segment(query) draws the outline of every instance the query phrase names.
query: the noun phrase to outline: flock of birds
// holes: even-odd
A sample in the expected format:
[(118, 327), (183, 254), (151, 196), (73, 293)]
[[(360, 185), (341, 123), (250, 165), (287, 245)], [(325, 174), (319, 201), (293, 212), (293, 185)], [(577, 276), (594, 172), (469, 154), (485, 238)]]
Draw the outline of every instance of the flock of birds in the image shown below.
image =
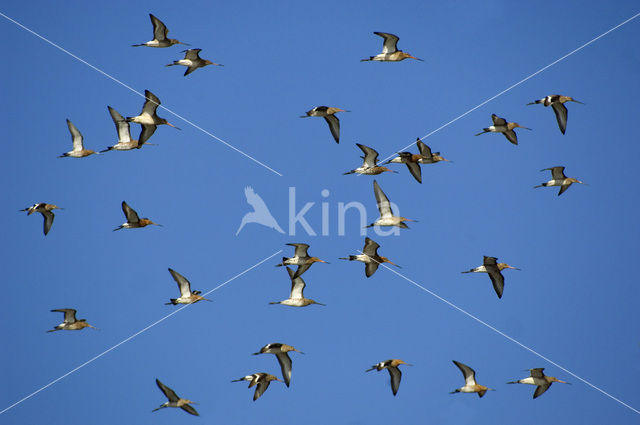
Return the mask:
[[(157, 96), (146, 89), (146, 100), (139, 115), (125, 118), (109, 105), (108, 109), (118, 134), (118, 143), (100, 152), (84, 149), (82, 135), (72, 122), (67, 120), (74, 148), (61, 157), (81, 158), (110, 151), (139, 149), (146, 144), (159, 125), (167, 125), (177, 128), (157, 115), (156, 111), (161, 102)], [(450, 162), (417, 138), (417, 142), (418, 153), (400, 152), (396, 157), (378, 166), (378, 152), (372, 148), (361, 144), (357, 144), (363, 153), (361, 166), (343, 174), (379, 175), (384, 172), (396, 172), (384, 166), (390, 164), (405, 164), (416, 181), (422, 182), (420, 165)], [(286, 267), (291, 285), (289, 299), (270, 303), (303, 308), (312, 304), (325, 305), (304, 297), (305, 282), (301, 276), (316, 262), (328, 263), (308, 254), (309, 245), (304, 243), (290, 243), (295, 249), (293, 257), (283, 257), (278, 266)], [(379, 244), (368, 237), (360, 254), (339, 258), (343, 260), (364, 262), (366, 278), (371, 277), (382, 263), (401, 267), (378, 253)], [(390, 202), (375, 179), (373, 189), (380, 217), (368, 226), (395, 226), (408, 229), (406, 222), (414, 220), (394, 215)], [(496, 257), (484, 256), (483, 264), (461, 273), (488, 273), (497, 297), (502, 299), (504, 288), (503, 269), (518, 269), (505, 263), (499, 263)], [(292, 346), (281, 343), (269, 343), (253, 354), (274, 354), (278, 360), (285, 385), (290, 386), (292, 372), (292, 362), (288, 352), (301, 352)], [(422, 60), (397, 49), (398, 37), (390, 33), (374, 32), (384, 39), (382, 52), (361, 61), (401, 61), (408, 58)], [(179, 287), (180, 297), (171, 299), (167, 304), (190, 304), (206, 300), (198, 290), (192, 290), (188, 279), (169, 267), (169, 272)], [(568, 114), (564, 104), (570, 101), (581, 103), (569, 96), (551, 95), (530, 103), (551, 106), (555, 113), (560, 131), (565, 134)], [(335, 113), (348, 111), (336, 107), (318, 106), (307, 112), (303, 117), (324, 117), (336, 143), (340, 142), (340, 122)], [(567, 383), (543, 373), (544, 368), (533, 368), (528, 377), (507, 383), (529, 384), (536, 386), (533, 398), (539, 397), (555, 382)], [(474, 370), (463, 363), (453, 360), (464, 376), (465, 384), (451, 393), (477, 393), (479, 398), (492, 389), (477, 383)], [(493, 124), (475, 136), (487, 133), (501, 133), (513, 144), (518, 144), (515, 128), (531, 129), (492, 114)], [(186, 43), (167, 38), (168, 28), (157, 18), (150, 13), (154, 37), (150, 42), (133, 45), (160, 48)], [(374, 365), (366, 371), (386, 369), (390, 375), (392, 394), (397, 395), (402, 375), (399, 365), (412, 366), (400, 359), (389, 359)], [(169, 400), (153, 411), (168, 407), (178, 407), (193, 415), (198, 415), (191, 400), (182, 398), (156, 378), (156, 384)], [(261, 397), (272, 381), (281, 381), (276, 375), (260, 372), (245, 376), (231, 382), (248, 381), (250, 389), (255, 386), (254, 401)], [(76, 309), (64, 308), (50, 311), (64, 313), (64, 321), (47, 332), (95, 328), (84, 319), (76, 319)], [(199, 57), (200, 49), (185, 50), (185, 57), (166, 66), (181, 65), (187, 67), (185, 76), (202, 67), (209, 65), (219, 65)], [(140, 228), (150, 225), (160, 225), (147, 218), (141, 218), (124, 200), (121, 207), (127, 221), (113, 230)], [(584, 183), (574, 178), (566, 178), (563, 166), (544, 169), (551, 171), (552, 179), (535, 187), (560, 186), (559, 196), (573, 183)], [(53, 210), (63, 208), (47, 203), (37, 203), (23, 210), (29, 215), (35, 212), (42, 214), (44, 221), (44, 234), (48, 235), (54, 220)], [(140, 124), (141, 130), (137, 141), (131, 138), (130, 122)], [(295, 272), (290, 266), (297, 266)]]

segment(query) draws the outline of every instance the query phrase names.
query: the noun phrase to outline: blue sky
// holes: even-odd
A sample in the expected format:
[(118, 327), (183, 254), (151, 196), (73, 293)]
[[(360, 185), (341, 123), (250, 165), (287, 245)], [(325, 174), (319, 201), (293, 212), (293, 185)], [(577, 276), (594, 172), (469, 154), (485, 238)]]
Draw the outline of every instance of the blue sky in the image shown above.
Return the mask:
[[(282, 249), (276, 256), (210, 294), (213, 303), (199, 303), (185, 309), (0, 415), (0, 423), (157, 423), (194, 422), (248, 424), (276, 416), (283, 422), (370, 424), (407, 423), (534, 423), (541, 414), (558, 423), (636, 423), (636, 413), (384, 268), (366, 280), (362, 264), (337, 260), (363, 248), (357, 213), (347, 214), (345, 235), (337, 233), (338, 202), (362, 202), (371, 221), (377, 217), (371, 177), (341, 174), (360, 165), (358, 142), (370, 146), (387, 157), (639, 12), (636, 2), (538, 2), (534, 4), (443, 2), (299, 2), (188, 3), (159, 2), (89, 4), (84, 2), (4, 4), (0, 11), (137, 91), (151, 90), (171, 110), (281, 173), (280, 177), (163, 110), (158, 113), (183, 130), (161, 126), (144, 149), (78, 159), (56, 157), (72, 146), (65, 119), (70, 119), (84, 135), (86, 149), (102, 150), (117, 141), (107, 104), (126, 116), (139, 114), (143, 98), (3, 18), (0, 27), (6, 45), (0, 112), (5, 118), (2, 219), (4, 303), (0, 330), (5, 337), (0, 411), (177, 309), (163, 304), (178, 294), (168, 266), (189, 278), (194, 288), (207, 292)], [(637, 18), (424, 140), (453, 163), (422, 166), (423, 185), (416, 183), (403, 165), (376, 179), (403, 216), (419, 220), (398, 236), (369, 235), (381, 245), (380, 252), (403, 267), (396, 271), (637, 409), (640, 344), (636, 305), (640, 292), (633, 276), (638, 256), (637, 121), (640, 22)], [(299, 225), (291, 236), (251, 223), (235, 236), (243, 215), (252, 210), (243, 197), (246, 186), (254, 187), (285, 231), (288, 227), (290, 186), (296, 189), (296, 208), (314, 201), (306, 219), (320, 234), (323, 202), (328, 205), (329, 235), (309, 236)], [(310, 253), (332, 263), (314, 265), (304, 276), (307, 296), (328, 305), (298, 309), (267, 303), (286, 298), (290, 286), (284, 269), (272, 266), (293, 252), (286, 242), (309, 242)], [(254, 372), (280, 373), (275, 357), (250, 355), (269, 342), (289, 343), (307, 354), (294, 354), (291, 388), (275, 382), (255, 404), (246, 385), (229, 381)], [(152, 38), (148, 12), (164, 21), (173, 37), (202, 49), (201, 56), (225, 67), (207, 67), (183, 78), (184, 68), (163, 66), (182, 57), (182, 46), (160, 49), (129, 47)], [(487, 276), (459, 272), (480, 265), (485, 254), (523, 269), (506, 271), (504, 297), (498, 301)], [(399, 47), (426, 62), (376, 63), (358, 61), (380, 52), (381, 40), (373, 30), (398, 34)], [(506, 386), (535, 366), (574, 385), (555, 384), (544, 396), (532, 401), (533, 386)], [(153, 382), (156, 378), (197, 403), (201, 419), (173, 409), (150, 413), (165, 400)], [(559, 132), (552, 109), (525, 103), (556, 93), (573, 96), (586, 105), (570, 103), (566, 136)], [(463, 384), (452, 358), (475, 368), (479, 382), (498, 390), (483, 397), (447, 393)], [(100, 331), (44, 333), (62, 319), (50, 309), (72, 307)], [(520, 144), (514, 147), (501, 135), (472, 136), (491, 123), (493, 113), (534, 129), (518, 131)], [(575, 185), (558, 198), (556, 188), (532, 188), (550, 177), (539, 169), (558, 165), (590, 186)], [(297, 117), (318, 104), (341, 107), (341, 144), (335, 144), (323, 119)], [(371, 364), (397, 357), (415, 365), (406, 367), (397, 397), (392, 396), (387, 372), (364, 372)], [(165, 227), (111, 231), (123, 222), (121, 200)], [(41, 217), (17, 212), (38, 201), (61, 205), (50, 234), (43, 237)]]

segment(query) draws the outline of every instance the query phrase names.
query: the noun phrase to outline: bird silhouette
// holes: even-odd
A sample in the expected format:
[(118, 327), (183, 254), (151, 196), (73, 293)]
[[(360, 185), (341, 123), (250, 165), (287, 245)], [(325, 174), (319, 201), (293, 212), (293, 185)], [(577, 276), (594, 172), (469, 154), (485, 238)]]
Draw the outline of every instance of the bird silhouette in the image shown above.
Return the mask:
[(283, 234), (285, 233), (279, 225), (269, 210), (263, 199), (254, 191), (252, 187), (245, 187), (245, 196), (248, 204), (252, 206), (254, 211), (245, 214), (237, 231), (236, 236), (238, 235), (246, 223), (256, 223), (273, 229)]

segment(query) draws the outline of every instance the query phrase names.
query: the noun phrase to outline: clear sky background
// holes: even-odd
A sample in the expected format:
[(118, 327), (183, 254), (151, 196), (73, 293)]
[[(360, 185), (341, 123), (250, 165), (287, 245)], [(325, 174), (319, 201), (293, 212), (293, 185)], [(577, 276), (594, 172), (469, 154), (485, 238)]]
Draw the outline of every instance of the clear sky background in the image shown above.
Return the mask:
[[(281, 253), (209, 295), (213, 302), (194, 304), (0, 415), (1, 424), (221, 423), (250, 424), (266, 421), (315, 424), (455, 424), (538, 423), (543, 416), (555, 423), (638, 423), (638, 414), (384, 268), (366, 280), (362, 264), (337, 260), (362, 248), (364, 239), (355, 209), (346, 216), (346, 235), (337, 235), (338, 203), (356, 201), (365, 204), (369, 223), (378, 216), (370, 177), (341, 174), (360, 165), (358, 142), (373, 147), (385, 158), (639, 12), (637, 2), (462, 2), (157, 2), (5, 2), (0, 11), (141, 93), (149, 88), (168, 108), (279, 172), (278, 176), (162, 109), (158, 113), (183, 130), (161, 126), (144, 149), (78, 159), (56, 157), (72, 148), (66, 117), (84, 134), (86, 149), (102, 150), (117, 141), (107, 104), (127, 117), (139, 114), (143, 98), (0, 16), (0, 33), (4, 41), (0, 111), (3, 117), (2, 236), (3, 290), (0, 411), (177, 309), (163, 304), (179, 293), (167, 270), (170, 266), (191, 280), (193, 288), (207, 292), (282, 249)], [(381, 244), (380, 253), (402, 266), (400, 273), (635, 408), (640, 410), (638, 296), (638, 124), (640, 21), (639, 17), (424, 140), (452, 162), (423, 166), (423, 185), (416, 183), (403, 164), (376, 179), (403, 216), (419, 220), (398, 236), (368, 235)], [(252, 223), (235, 235), (243, 215), (251, 210), (243, 193), (249, 185), (263, 198), (282, 227), (288, 231), (289, 187), (296, 187), (296, 209), (315, 201), (306, 218), (320, 234), (323, 202), (328, 205), (329, 235), (309, 236), (299, 225), (292, 236)], [(315, 265), (305, 274), (306, 296), (328, 305), (298, 309), (267, 303), (288, 297), (289, 283), (285, 270), (273, 265), (293, 252), (286, 242), (309, 242), (310, 253), (332, 263)], [(250, 356), (267, 342), (289, 343), (307, 354), (294, 354), (291, 388), (275, 382), (256, 403), (246, 384), (229, 381), (257, 371), (281, 374), (274, 355)], [(164, 49), (129, 46), (152, 39), (148, 12), (164, 21), (173, 37), (202, 49), (201, 56), (225, 67), (207, 67), (183, 78), (184, 68), (163, 66), (182, 57), (182, 45)], [(382, 42), (372, 31), (397, 33), (400, 47), (426, 62), (362, 63), (358, 60), (380, 53)], [(502, 300), (497, 299), (487, 275), (459, 273), (481, 264), (485, 254), (523, 269), (505, 271), (506, 286)], [(573, 96), (586, 105), (570, 103), (566, 136), (559, 132), (552, 109), (525, 103), (556, 93)], [(174, 408), (150, 413), (166, 400), (154, 384), (155, 377), (195, 402), (201, 419)], [(72, 307), (100, 331), (44, 333), (62, 320), (50, 309)], [(532, 400), (533, 386), (504, 384), (525, 377), (534, 366), (573, 385), (556, 384), (540, 398)], [(473, 394), (447, 394), (464, 382), (452, 358), (475, 368), (479, 382), (497, 390), (480, 399)], [(341, 144), (334, 143), (323, 119), (297, 117), (318, 104), (341, 107)], [(473, 136), (491, 123), (492, 112), (534, 130), (520, 130), (518, 147), (496, 134)], [(574, 185), (559, 198), (556, 188), (532, 188), (551, 177), (540, 169), (558, 165), (590, 186)], [(388, 372), (364, 372), (371, 364), (397, 357), (415, 365), (406, 367), (397, 397), (391, 395)], [(123, 220), (121, 201), (164, 226), (112, 232)], [(60, 205), (51, 233), (43, 237), (41, 216), (17, 212), (37, 201)]]

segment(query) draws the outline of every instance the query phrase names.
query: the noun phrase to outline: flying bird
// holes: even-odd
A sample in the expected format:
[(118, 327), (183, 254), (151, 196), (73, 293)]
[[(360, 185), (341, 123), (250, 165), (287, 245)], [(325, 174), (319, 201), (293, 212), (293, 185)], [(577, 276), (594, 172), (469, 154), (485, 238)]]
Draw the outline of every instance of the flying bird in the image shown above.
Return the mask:
[(199, 52), (203, 49), (190, 49), (182, 51), (186, 54), (184, 59), (177, 60), (170, 64), (165, 65), (168, 66), (180, 65), (188, 67), (185, 71), (184, 76), (188, 75), (197, 69), (209, 65), (224, 66), (210, 61), (199, 58)]
[(169, 407), (180, 408), (188, 413), (192, 415), (199, 416), (199, 413), (191, 405), (196, 403), (190, 400), (181, 398), (170, 388), (165, 385), (160, 381), (156, 377), (156, 383), (158, 387), (164, 394), (167, 398), (169, 400), (157, 408), (151, 411), (154, 412), (163, 408)]
[(351, 255), (348, 257), (341, 257), (341, 259), (352, 261), (359, 261), (365, 263), (365, 274), (367, 278), (373, 275), (376, 271), (379, 265), (383, 263), (389, 263), (397, 267), (401, 267), (392, 262), (385, 257), (378, 255), (377, 251), (380, 245), (366, 236), (362, 254), (356, 255)]
[(306, 115), (301, 116), (301, 118), (312, 117), (323, 117), (329, 126), (332, 135), (336, 143), (339, 143), (340, 135), (340, 122), (335, 113), (340, 112), (350, 112), (350, 111), (341, 109), (336, 107), (318, 106), (306, 112)]
[(50, 312), (60, 312), (64, 313), (64, 318), (62, 323), (56, 326), (51, 330), (46, 331), (49, 332), (53, 332), (61, 330), (81, 330), (87, 327), (97, 329), (93, 326), (87, 323), (85, 319), (76, 319), (76, 310), (74, 309), (64, 308), (66, 309), (55, 309)]
[(483, 265), (460, 273), (476, 273), (481, 272), (488, 273), (498, 298), (501, 298), (504, 290), (504, 278), (501, 273), (502, 270), (506, 268), (520, 270), (505, 263), (497, 263), (497, 257), (492, 257), (484, 256)]
[(310, 268), (313, 263), (318, 262), (325, 263), (329, 263), (318, 258), (309, 256), (307, 253), (309, 246), (308, 244), (300, 243), (287, 243), (286, 245), (295, 247), (294, 256), (292, 257), (283, 257), (281, 263), (276, 265), (276, 267), (279, 267), (287, 265), (299, 265), (295, 273), (294, 278), (296, 278), (300, 276)]
[(79, 130), (75, 126), (68, 118), (66, 121), (70, 132), (72, 136), (73, 149), (71, 151), (61, 154), (59, 158), (67, 157), (80, 158), (95, 154), (99, 153), (91, 150), (84, 149), (83, 142), (83, 137)]
[(254, 373), (254, 374), (246, 376), (236, 380), (230, 382), (250, 381), (248, 388), (256, 386), (256, 389), (253, 397), (253, 401), (256, 401), (266, 390), (268, 388), (271, 381), (278, 381), (283, 382), (273, 375), (265, 373)]
[(389, 61), (394, 62), (401, 61), (408, 58), (414, 59), (420, 61), (424, 61), (407, 53), (397, 49), (397, 44), (400, 38), (393, 34), (380, 32), (374, 32), (374, 34), (384, 38), (382, 53), (374, 56), (371, 56), (367, 59), (361, 59), (361, 61)]
[(177, 272), (170, 268), (168, 270), (175, 281), (178, 285), (180, 292), (181, 296), (176, 299), (170, 299), (170, 303), (165, 303), (165, 305), (173, 304), (171, 305), (182, 304), (191, 304), (202, 300), (211, 301), (199, 295), (202, 291), (191, 291), (190, 282), (183, 276)]
[(459, 392), (468, 393), (477, 393), (480, 398), (484, 396), (487, 391), (495, 391), (495, 390), (482, 385), (477, 384), (475, 377), (475, 371), (468, 366), (462, 363), (453, 360), (453, 362), (461, 371), (464, 377), (465, 381), (465, 385), (449, 393), (452, 394)]
[(513, 122), (508, 122), (503, 118), (501, 118), (494, 114), (491, 115), (493, 125), (487, 128), (484, 128), (482, 132), (476, 134), (475, 137), (485, 133), (492, 132), (502, 133), (512, 144), (517, 145), (518, 143), (517, 136), (514, 130), (516, 128), (521, 128), (531, 130), (530, 128), (524, 127), (517, 123)]
[(43, 230), (45, 237), (49, 232), (53, 223), (55, 215), (52, 211), (54, 209), (64, 209), (52, 204), (42, 203), (37, 203), (29, 207), (19, 211), (26, 211), (28, 216), (35, 212), (41, 213), (44, 219), (43, 224)]
[(356, 143), (357, 146), (362, 150), (364, 154), (363, 159), (363, 164), (359, 167), (350, 171), (344, 173), (344, 175), (353, 174), (353, 173), (369, 175), (376, 175), (380, 174), (384, 172), (395, 172), (386, 167), (377, 165), (378, 152), (371, 148), (362, 144)]
[(303, 292), (306, 285), (302, 277), (295, 277), (293, 270), (288, 267), (286, 267), (288, 273), (291, 281), (291, 289), (289, 298), (285, 300), (276, 302), (271, 302), (268, 304), (279, 304), (296, 307), (303, 307), (307, 306), (311, 304), (316, 304), (324, 306), (326, 305), (319, 303), (312, 299), (305, 298)]
[(574, 178), (567, 178), (564, 173), (565, 166), (555, 166), (557, 167), (546, 168), (539, 171), (545, 171), (550, 170), (552, 174), (552, 179), (545, 183), (533, 187), (535, 188), (542, 187), (556, 186), (560, 186), (560, 191), (559, 189), (558, 196), (559, 196), (563, 193), (574, 183), (578, 183), (586, 185), (585, 183), (581, 181)]
[(292, 361), (287, 352), (294, 351), (303, 354), (305, 354), (289, 345), (280, 343), (270, 343), (261, 348), (259, 352), (253, 353), (253, 355), (266, 354), (275, 354), (281, 368), (282, 376), (287, 387), (289, 387), (291, 378), (292, 368)]
[(379, 363), (373, 366), (365, 372), (375, 370), (380, 371), (384, 369), (387, 369), (390, 375), (391, 382), (392, 392), (394, 396), (397, 394), (401, 379), (402, 373), (398, 366), (402, 364), (409, 366), (413, 366), (407, 363), (402, 360), (398, 359), (391, 359)]
[(261, 197), (254, 191), (252, 187), (246, 187), (244, 191), (247, 203), (252, 206), (254, 211), (246, 213), (243, 217), (240, 225), (236, 233), (236, 237), (247, 223), (256, 223), (273, 229), (283, 234), (285, 233), (274, 218), (267, 206)]
[(393, 215), (391, 208), (390, 202), (378, 184), (376, 180), (374, 180), (373, 185), (378, 209), (381, 217), (367, 227), (380, 226), (396, 226), (402, 228), (410, 228), (403, 221), (417, 221), (410, 219)]
[(551, 376), (547, 376), (543, 374), (544, 368), (535, 368), (530, 370), (530, 376), (526, 378), (514, 381), (508, 382), (506, 384), (528, 384), (537, 386), (533, 394), (533, 399), (537, 398), (545, 392), (546, 392), (553, 382), (558, 382), (568, 384), (570, 383), (563, 381)]
[(141, 124), (142, 128), (138, 142), (139, 146), (145, 143), (153, 134), (155, 132), (158, 125), (168, 125), (179, 130), (179, 128), (171, 124), (165, 119), (159, 117), (156, 113), (157, 108), (161, 104), (160, 99), (148, 90), (145, 90), (145, 96), (146, 100), (144, 104), (140, 115), (133, 117), (127, 117), (125, 121)]
[(176, 39), (171, 39), (167, 38), (168, 30), (164, 23), (157, 18), (153, 15), (149, 14), (151, 22), (153, 26), (153, 39), (144, 43), (140, 44), (135, 44), (131, 47), (148, 46), (146, 47), (162, 48), (169, 47), (176, 44), (189, 45), (189, 44), (181, 42)]
[(153, 222), (147, 218), (142, 218), (141, 220), (135, 210), (130, 207), (125, 201), (122, 201), (122, 209), (127, 221), (118, 227), (113, 230), (115, 231), (119, 230), (123, 228), (141, 228), (150, 225), (163, 226)]
[(141, 148), (143, 144), (150, 144), (145, 142), (146, 143), (139, 144), (137, 140), (131, 139), (130, 129), (130, 125), (124, 117), (114, 109), (108, 105), (108, 109), (116, 128), (118, 135), (118, 143), (99, 152), (102, 153), (114, 150), (129, 150)]
[[(453, 162), (442, 157), (439, 152), (432, 153), (431, 148), (427, 145), (419, 138), (417, 138), (416, 144), (419, 150), (420, 154), (414, 154), (418, 163), (423, 164), (433, 164), (442, 161), (449, 162)], [(398, 156), (384, 163), (384, 164), (395, 163), (403, 163), (403, 160), (399, 153), (399, 156)]]
[(543, 104), (545, 107), (552, 106), (553, 110), (555, 114), (560, 131), (565, 135), (566, 127), (567, 123), (568, 111), (564, 103), (571, 101), (581, 104), (585, 104), (583, 103), (572, 98), (573, 97), (560, 95), (554, 94), (556, 95), (549, 95), (542, 99), (537, 100), (533, 102), (528, 103), (527, 105), (539, 104)]

